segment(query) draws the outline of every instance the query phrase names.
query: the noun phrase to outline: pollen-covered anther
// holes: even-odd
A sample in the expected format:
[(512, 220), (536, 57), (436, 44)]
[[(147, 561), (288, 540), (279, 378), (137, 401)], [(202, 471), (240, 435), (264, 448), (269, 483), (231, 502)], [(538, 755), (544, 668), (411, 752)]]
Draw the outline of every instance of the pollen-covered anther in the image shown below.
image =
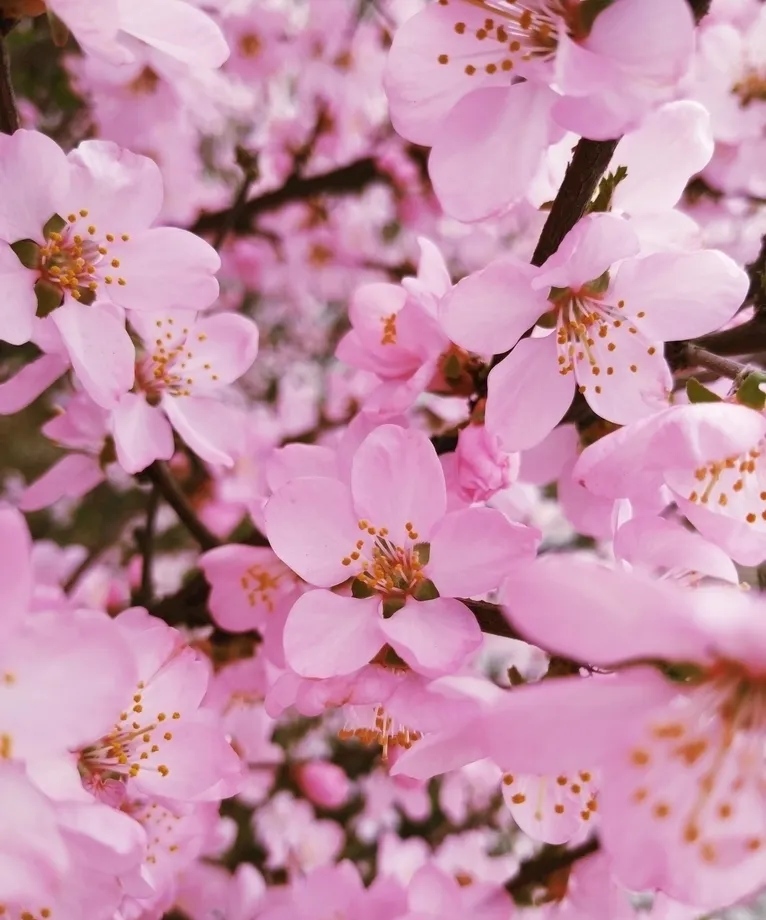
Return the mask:
[(397, 339), (396, 314), (394, 313), (384, 317), (381, 320), (383, 327), (381, 342), (382, 345), (396, 344)]

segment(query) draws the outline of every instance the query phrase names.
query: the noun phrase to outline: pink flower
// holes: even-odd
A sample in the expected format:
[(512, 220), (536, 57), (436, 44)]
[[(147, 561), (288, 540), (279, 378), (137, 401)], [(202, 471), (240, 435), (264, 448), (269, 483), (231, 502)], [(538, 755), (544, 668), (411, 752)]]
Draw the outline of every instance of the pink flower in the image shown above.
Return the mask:
[(209, 306), (219, 293), (214, 274), (220, 265), (217, 254), (206, 242), (179, 228), (151, 228), (162, 202), (162, 182), (156, 163), (104, 141), (85, 141), (67, 157), (53, 141), (35, 132), (21, 130), (10, 136), (0, 136), (0, 179), (7, 192), (0, 207), (0, 289), (6, 305), (0, 315), (0, 338), (17, 345), (32, 339), (35, 316), (49, 316), (65, 346), (78, 377), (95, 401), (109, 409), (133, 383), (134, 348), (124, 327), (121, 307), (147, 311), (179, 304), (191, 310)]
[(198, 318), (186, 311), (170, 311), (160, 314), (148, 315), (132, 314), (131, 323), (142, 336), (146, 351), (139, 359), (136, 369), (136, 383), (133, 392), (123, 394), (112, 413), (111, 422), (119, 463), (126, 471), (134, 473), (144, 469), (156, 459), (169, 459), (173, 453), (173, 428), (194, 451), (208, 462), (231, 466), (232, 422), (231, 414), (219, 399), (221, 390), (244, 374), (254, 361), (258, 347), (258, 329), (252, 321), (241, 315), (224, 313)]
[[(486, 424), (507, 451), (527, 448), (539, 443), (565, 414), (577, 386), (595, 412), (606, 419), (622, 424), (639, 419), (667, 405), (672, 382), (661, 343), (699, 336), (726, 323), (741, 305), (747, 290), (747, 276), (733, 261), (718, 251), (656, 253), (637, 259), (638, 241), (627, 221), (609, 214), (593, 214), (581, 220), (538, 272), (506, 256), (460, 282), (441, 305), (441, 321), (454, 342), (487, 355), (512, 348), (511, 353), (489, 373)], [(522, 336), (539, 322), (531, 337)]]
[(497, 492), (509, 486), (518, 476), (520, 459), (518, 454), (510, 454), (501, 450), (496, 436), (488, 432), (485, 426), (471, 424), (460, 431), (455, 456), (455, 469), (457, 480), (457, 487), (460, 498), (469, 503), (487, 501)]
[(368, 435), (352, 458), (350, 482), (318, 477), (297, 478), (279, 489), (265, 507), (267, 534), (276, 554), (309, 583), (325, 589), (353, 580), (353, 597), (325, 590), (309, 591), (296, 601), (287, 619), (284, 642), (287, 661), (294, 670), (307, 678), (350, 674), (365, 665), (388, 643), (412, 668), (432, 677), (458, 668), (482, 641), (474, 616), (454, 596), (478, 594), (496, 587), (510, 559), (533, 555), (537, 537), (531, 529), (509, 523), (501, 513), (485, 508), (469, 508), (446, 515), (446, 492), (443, 472), (434, 448), (424, 434), (385, 424)]
[(441, 203), (452, 216), (469, 221), (496, 215), (523, 195), (546, 147), (560, 138), (563, 127), (592, 138), (612, 138), (635, 126), (651, 107), (668, 96), (690, 62), (693, 45), (693, 21), (685, 0), (618, 0), (597, 13), (595, 20), (587, 21), (584, 4), (528, 0), (502, 6), (482, 0), (451, 0), (430, 4), (396, 31), (388, 62), (385, 84), (394, 126), (407, 139), (433, 148), (428, 169)]
[[(453, 763), (488, 755), (521, 771), (567, 772), (588, 761), (602, 772), (599, 796), (600, 834), (617, 880), (631, 890), (660, 889), (677, 900), (710, 910), (751, 894), (762, 886), (766, 845), (766, 823), (762, 788), (766, 654), (763, 602), (729, 587), (688, 589), (570, 558), (549, 557), (512, 573), (504, 588), (514, 626), (539, 647), (602, 668), (616, 669), (615, 674), (548, 680), (512, 690), (478, 717), (432, 742), (424, 740), (401, 760), (399, 768), (421, 776), (435, 760), (452, 752)], [(456, 741), (467, 752), (460, 756)]]
[(342, 807), (349, 798), (351, 791), (349, 780), (345, 770), (333, 763), (318, 761), (314, 761), (298, 765), (295, 770), (295, 779), (299, 787), (306, 797), (322, 808), (335, 809)]
[(212, 68), (221, 67), (229, 53), (224, 37), (214, 22), (192, 3), (182, 0), (163, 0), (159, 3), (148, 0), (104, 0), (96, 9), (85, 0), (48, 0), (49, 9), (64, 22), (87, 53), (118, 63), (130, 62), (134, 57), (134, 48), (144, 43), (182, 62), (197, 67)]

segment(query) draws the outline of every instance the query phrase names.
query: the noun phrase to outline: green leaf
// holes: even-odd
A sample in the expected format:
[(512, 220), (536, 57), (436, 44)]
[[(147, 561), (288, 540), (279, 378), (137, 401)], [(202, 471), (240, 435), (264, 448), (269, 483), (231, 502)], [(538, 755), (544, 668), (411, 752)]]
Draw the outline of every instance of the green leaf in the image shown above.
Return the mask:
[(692, 377), (686, 382), (686, 393), (691, 403), (706, 403), (722, 401), (719, 396), (699, 382), (696, 378)]
[(359, 578), (354, 578), (351, 586), (352, 596), (359, 599), (371, 597), (375, 593), (373, 589)]
[(419, 601), (424, 601), (436, 599), (440, 596), (435, 584), (430, 580), (426, 579), (418, 584), (412, 596)]
[(50, 238), (51, 234), (56, 233), (60, 233), (67, 223), (60, 215), (54, 214), (46, 223), (43, 228), (43, 234), (46, 239)]
[(35, 285), (35, 291), (37, 298), (37, 308), (36, 315), (40, 318), (45, 318), (54, 310), (62, 304), (63, 297), (60, 289), (42, 280), (38, 280)]
[(753, 409), (762, 410), (766, 404), (766, 394), (760, 389), (761, 385), (766, 384), (766, 374), (758, 372), (752, 372), (746, 376), (744, 380), (740, 385), (736, 393), (738, 402)]
[(40, 247), (32, 240), (26, 239), (11, 244), (11, 248), (17, 256), (22, 265), (26, 268), (31, 269), (36, 269), (39, 264), (39, 259)]
[(382, 609), (383, 617), (387, 619), (391, 618), (393, 615), (404, 607), (406, 603), (406, 598), (398, 597), (390, 598), (384, 601)]

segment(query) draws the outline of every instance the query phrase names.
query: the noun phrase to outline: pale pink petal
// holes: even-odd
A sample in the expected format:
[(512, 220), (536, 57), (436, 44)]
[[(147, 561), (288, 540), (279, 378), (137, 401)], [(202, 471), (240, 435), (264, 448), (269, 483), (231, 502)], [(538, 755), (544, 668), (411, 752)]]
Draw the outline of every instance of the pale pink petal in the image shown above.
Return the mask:
[(292, 607), (285, 624), (284, 641), (286, 661), (293, 670), (304, 677), (325, 678), (350, 674), (369, 663), (387, 640), (380, 627), (384, 622), (378, 610), (380, 601), (376, 598), (359, 599), (337, 595), (325, 590), (315, 590), (301, 596)]
[(274, 449), (268, 458), (265, 471), (268, 486), (272, 491), (276, 491), (292, 479), (309, 476), (338, 479), (338, 468), (335, 451), (328, 447), (314, 444), (304, 444), (296, 442)]
[[(457, 102), (467, 94), (482, 86), (505, 85), (509, 83), (509, 75), (500, 69), (490, 75), (482, 68), (469, 75), (465, 69), (482, 49), (475, 37), (476, 30), (482, 26), (486, 17), (486, 11), (463, 2), (449, 5), (432, 3), (397, 29), (387, 59), (384, 83), (389, 103), (391, 120), (397, 132), (412, 142), (426, 146), (431, 145), (440, 124)], [(466, 27), (462, 32), (454, 28), (458, 21), (464, 22)]]
[(220, 266), (220, 260), (214, 249), (200, 237), (179, 228), (164, 227), (151, 229), (131, 235), (128, 241), (117, 240), (109, 245), (109, 256), (118, 259), (120, 267), (106, 270), (106, 274), (126, 280), (124, 286), (115, 282), (105, 288), (114, 301), (127, 309), (158, 312), (174, 306), (196, 312), (209, 307), (218, 296), (219, 289), (215, 274)]
[(745, 566), (759, 566), (766, 558), (766, 532), (760, 529), (756, 529), (746, 520), (733, 518), (702, 505), (688, 501), (684, 496), (676, 493), (675, 498), (679, 509), (700, 533), (725, 551), (735, 562)]
[(550, 119), (550, 110), (557, 96), (545, 85), (529, 81), (508, 87), (498, 86), (475, 90), (457, 103), (434, 134), (432, 151), (429, 160), (429, 174), (442, 207), (450, 216), (465, 222), (477, 221), (500, 214), (512, 203), (523, 197), (531, 180), (539, 168), (544, 150), (561, 135)]
[(320, 587), (328, 587), (341, 583), (356, 573), (360, 569), (341, 563), (354, 549), (359, 536), (358, 517), (353, 508), (348, 487), (336, 480), (319, 477), (307, 477), (290, 481), (275, 493), (265, 507), (266, 534), (277, 556), (306, 581)]
[(175, 59), (198, 68), (219, 68), (229, 57), (228, 45), (220, 29), (211, 18), (191, 4), (182, 0), (164, 0), (159, 7), (154, 0), (118, 0), (120, 26), (122, 30)]
[(575, 376), (580, 389), (588, 403), (600, 417), (619, 424), (627, 424), (667, 408), (673, 388), (673, 378), (664, 356), (661, 341), (647, 339), (642, 333), (640, 325), (635, 327), (629, 319), (619, 324), (613, 322), (607, 337), (594, 336), (588, 350), (577, 351), (575, 359)]
[(462, 279), (439, 304), (439, 320), (442, 327), (453, 342), (478, 354), (493, 355), (509, 350), (527, 330), (534, 326), (540, 316), (550, 309), (546, 291), (532, 290), (531, 283), (536, 269), (509, 256), (491, 262), (487, 267)]
[(88, 493), (106, 478), (96, 457), (86, 454), (74, 453), (66, 455), (26, 488), (19, 502), (20, 509), (27, 512), (39, 510), (48, 507), (63, 497), (79, 498)]
[(467, 508), (447, 514), (436, 527), (430, 539), (430, 557), (426, 572), (443, 596), (471, 596), (487, 592), (498, 587), (507, 573), (509, 565), (525, 557), (533, 559), (541, 534), (533, 528), (510, 522), (501, 512), (487, 508)]
[(520, 481), (538, 485), (546, 485), (555, 481), (562, 475), (566, 466), (577, 457), (580, 445), (580, 439), (575, 425), (563, 424), (556, 428), (540, 443), (522, 453), (519, 474)]
[(98, 140), (84, 140), (68, 156), (70, 167), (70, 187), (66, 197), (65, 215), (85, 209), (89, 212), (81, 223), (96, 226), (95, 236), (103, 241), (108, 233), (117, 236), (144, 230), (152, 224), (161, 209), (163, 197), (162, 174), (154, 160), (134, 153), (110, 141)]
[(731, 258), (716, 250), (702, 250), (694, 252), (658, 253), (624, 263), (620, 268), (610, 291), (610, 296), (625, 303), (625, 311), (647, 338), (662, 341), (673, 341), (696, 337), (717, 330), (727, 323), (741, 307), (748, 290), (748, 276)]
[(573, 374), (561, 375), (558, 368), (556, 334), (522, 339), (505, 359), (490, 372), (488, 379), (488, 395), (485, 418), (487, 430), (498, 437), (503, 448), (508, 451), (522, 450), (535, 446), (550, 433), (566, 412), (574, 395), (575, 384)]
[(0, 507), (0, 543), (2, 550), (0, 557), (0, 595), (3, 599), (2, 612), (0, 619), (0, 634), (5, 636), (12, 628), (20, 623), (27, 612), (31, 598), (32, 586), (32, 571), (30, 561), (32, 546), (29, 530), (23, 517), (17, 510), (7, 507)]
[(209, 463), (227, 467), (233, 466), (232, 448), (236, 442), (235, 437), (236, 431), (232, 430), (232, 409), (214, 398), (202, 396), (184, 396), (176, 397), (165, 395), (162, 400), (162, 407), (175, 430), (192, 450)]
[(53, 354), (44, 354), (25, 365), (12, 377), (0, 384), (0, 414), (14, 414), (32, 403), (66, 371), (69, 363), (61, 356)]
[(135, 370), (135, 349), (123, 321), (105, 304), (96, 303), (89, 306), (69, 299), (51, 315), (66, 345), (75, 373), (92, 399), (99, 405), (108, 409), (113, 408), (124, 394), (133, 387)]
[(91, 53), (106, 56), (117, 64), (130, 59), (130, 54), (119, 46), (116, 40), (119, 24), (118, 0), (105, 0), (95, 8), (90, 0), (49, 0), (48, 6), (65, 24), (72, 32), (78, 42)]
[(452, 598), (441, 597), (422, 602), (410, 601), (390, 618), (380, 620), (380, 631), (397, 653), (415, 670), (427, 676), (436, 677), (455, 672), (482, 644), (483, 635), (473, 614), (460, 602)]
[(418, 535), (414, 540), (427, 540), (434, 526), (446, 511), (446, 488), (442, 468), (434, 448), (427, 436), (421, 432), (402, 428), (396, 425), (382, 425), (366, 437), (354, 455), (351, 474), (351, 490), (357, 518), (368, 520), (372, 527), (389, 529), (392, 540), (400, 545), (408, 538), (406, 524), (410, 524)]
[(594, 213), (581, 219), (563, 240), (556, 253), (544, 263), (534, 283), (534, 287), (547, 288), (551, 286), (577, 288), (598, 278), (616, 262), (639, 253), (639, 241), (628, 220), (609, 213)]
[[(613, 207), (633, 215), (670, 210), (678, 203), (690, 178), (702, 170), (713, 154), (714, 146), (710, 124), (710, 115), (704, 106), (690, 100), (678, 100), (666, 104), (648, 116), (640, 128), (622, 138), (617, 146), (609, 169), (613, 170), (620, 165), (628, 167), (627, 176), (617, 185), (612, 199)], [(657, 169), (657, 150), (662, 150), (662, 170)]]
[(36, 278), (35, 273), (24, 267), (14, 252), (8, 247), (0, 243), (0, 317), (0, 339), (14, 345), (20, 345), (30, 341), (33, 335), (37, 301), (34, 285)]
[(258, 349), (258, 329), (254, 322), (243, 315), (230, 313), (220, 313), (202, 318), (196, 322), (186, 343), (188, 348), (183, 370), (193, 382), (190, 386), (195, 394), (217, 389), (238, 379), (249, 369), (255, 359)]
[(11, 243), (26, 239), (44, 243), (43, 227), (58, 210), (62, 197), (68, 186), (68, 164), (65, 154), (55, 142), (44, 135), (35, 131), (20, 129), (10, 136), (0, 135), (0, 186), (3, 190), (0, 206), (0, 240)]
[(607, 666), (626, 661), (653, 658), (687, 661), (706, 661), (706, 637), (692, 625), (692, 597), (680, 587), (669, 582), (657, 582), (636, 574), (571, 557), (556, 555), (515, 567), (504, 584), (502, 594), (507, 617), (526, 640), (548, 651), (590, 664)]
[(119, 465), (127, 472), (134, 473), (142, 471), (155, 460), (160, 459), (166, 460), (171, 458), (174, 450), (172, 428), (159, 408), (150, 406), (142, 395), (131, 393), (124, 395), (112, 414), (112, 428)]

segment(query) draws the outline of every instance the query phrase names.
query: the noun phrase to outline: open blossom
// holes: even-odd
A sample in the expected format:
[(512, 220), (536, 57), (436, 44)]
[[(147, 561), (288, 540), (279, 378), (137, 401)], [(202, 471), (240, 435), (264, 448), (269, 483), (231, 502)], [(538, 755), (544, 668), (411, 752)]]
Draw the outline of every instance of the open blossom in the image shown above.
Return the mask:
[(162, 179), (154, 162), (104, 141), (85, 141), (67, 156), (53, 141), (34, 131), (19, 130), (11, 136), (0, 135), (0, 179), (6, 191), (0, 209), (0, 292), (4, 300), (0, 315), (0, 338), (15, 345), (30, 341), (35, 333), (35, 317), (49, 317), (62, 340), (77, 375), (95, 401), (108, 408), (133, 384), (133, 346), (125, 328), (122, 308), (153, 310), (179, 305), (192, 310), (207, 308), (219, 294), (215, 275), (220, 263), (214, 249), (196, 236), (178, 228), (152, 227), (162, 202)]
[(112, 413), (111, 424), (118, 460), (125, 471), (133, 473), (144, 469), (156, 459), (169, 459), (174, 452), (173, 429), (200, 455), (209, 462), (231, 466), (234, 462), (226, 446), (233, 444), (232, 418), (219, 397), (224, 387), (242, 376), (255, 359), (258, 347), (258, 329), (252, 321), (241, 315), (225, 313), (200, 318), (186, 311), (170, 311), (160, 314), (132, 314), (131, 324), (142, 335), (146, 353), (138, 355), (133, 392), (124, 393)]
[(650, 108), (670, 95), (674, 84), (689, 66), (693, 45), (693, 21), (684, 0), (619, 0), (598, 11), (594, 19), (591, 4), (532, 0), (509, 3), (484, 0), (449, 0), (430, 4), (396, 31), (387, 66), (386, 87), (395, 128), (409, 140), (432, 147), (429, 171), (440, 201), (449, 213), (461, 220), (477, 220), (499, 213), (512, 201), (520, 198), (536, 170), (543, 151), (567, 129), (595, 138), (612, 138), (637, 125)]
[(476, 507), (447, 514), (444, 476), (436, 453), (425, 434), (385, 424), (368, 435), (352, 458), (350, 482), (320, 477), (296, 478), (277, 490), (266, 507), (267, 534), (276, 554), (308, 582), (323, 590), (353, 580), (352, 597), (327, 590), (308, 591), (296, 601), (287, 619), (284, 642), (288, 665), (306, 677), (327, 677), (351, 673), (369, 663), (387, 643), (415, 670), (435, 676), (460, 666), (482, 641), (474, 616), (454, 597), (481, 593), (495, 588), (509, 560), (534, 555), (536, 532), (510, 522), (498, 511)]
[[(548, 434), (566, 412), (577, 387), (595, 412), (607, 420), (625, 424), (657, 411), (668, 403), (672, 379), (663, 355), (662, 342), (690, 338), (715, 330), (731, 318), (742, 303), (747, 290), (747, 276), (732, 260), (715, 250), (652, 254), (638, 258), (638, 240), (627, 221), (609, 214), (593, 214), (582, 219), (566, 237), (556, 253), (537, 271), (506, 256), (460, 282), (441, 305), (441, 321), (452, 339), (467, 348), (487, 354), (512, 350), (489, 374), (486, 424), (507, 451), (531, 447)], [(522, 337), (537, 324), (532, 336)]]
[[(730, 587), (689, 589), (571, 558), (551, 557), (515, 571), (504, 586), (515, 628), (540, 647), (617, 673), (544, 681), (511, 690), (486, 713), (441, 738), (430, 750), (428, 739), (404, 756), (399, 767), (421, 776), (459, 743), (464, 749), (451, 763), (488, 756), (524, 771), (566, 772), (587, 761), (599, 768), (602, 778), (599, 794), (600, 835), (617, 879), (632, 891), (657, 888), (682, 902), (713, 910), (762, 886), (766, 837), (763, 791), (764, 691), (764, 603)], [(640, 664), (654, 661), (656, 669)]]

